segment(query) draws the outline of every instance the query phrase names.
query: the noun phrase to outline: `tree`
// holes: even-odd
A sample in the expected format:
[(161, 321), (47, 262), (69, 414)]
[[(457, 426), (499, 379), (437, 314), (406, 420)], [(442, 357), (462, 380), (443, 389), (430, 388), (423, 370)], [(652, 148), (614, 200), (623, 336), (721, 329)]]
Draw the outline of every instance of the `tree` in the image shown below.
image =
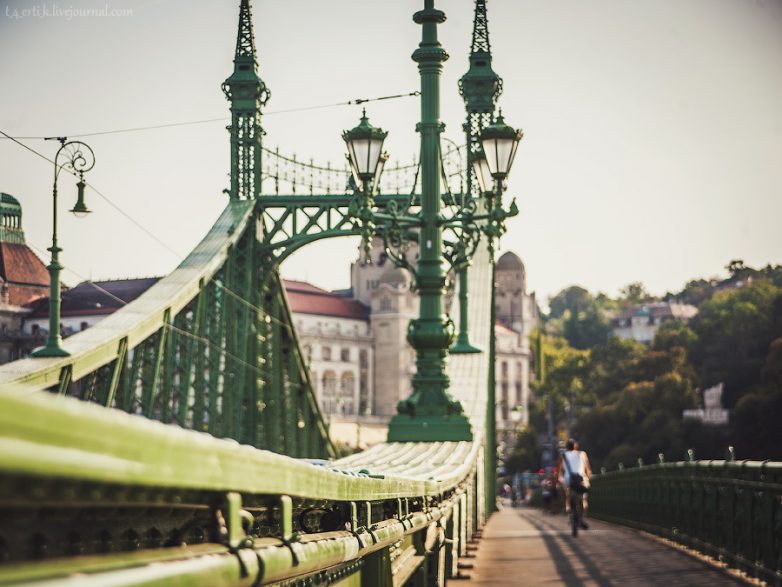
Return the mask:
[(692, 321), (690, 325), (697, 338), (692, 347), (691, 357), (700, 375), (702, 386), (707, 387), (721, 382), (725, 384), (724, 402), (726, 407), (732, 408), (743, 393), (760, 383), (760, 376), (771, 341), (782, 336), (782, 290), (766, 280), (758, 280), (739, 289), (723, 291), (714, 295), (712, 299), (702, 305), (699, 314)]
[(621, 289), (619, 303), (622, 308), (627, 308), (651, 301), (656, 299), (646, 290), (644, 285), (640, 282), (632, 282)]
[(566, 338), (570, 346), (583, 350), (604, 343), (610, 335), (610, 327), (604, 315), (604, 305), (608, 303), (608, 299), (603, 293), (594, 298), (591, 293), (579, 286), (574, 285), (563, 290), (550, 299), (550, 309), (549, 318), (555, 321), (551, 325), (551, 331)]
[(537, 441), (537, 435), (533, 429), (528, 427), (518, 434), (516, 444), (510, 455), (505, 461), (506, 473), (512, 474), (529, 470), (537, 470), (541, 462), (541, 449)]
[(656, 332), (652, 345), (653, 349), (659, 351), (668, 351), (675, 347), (679, 347), (689, 351), (697, 340), (697, 336), (693, 330), (685, 323), (675, 320), (671, 320), (663, 323)]
[(549, 318), (560, 318), (565, 316), (566, 312), (577, 313), (586, 310), (593, 302), (592, 295), (584, 288), (580, 286), (575, 285), (565, 288), (549, 300)]

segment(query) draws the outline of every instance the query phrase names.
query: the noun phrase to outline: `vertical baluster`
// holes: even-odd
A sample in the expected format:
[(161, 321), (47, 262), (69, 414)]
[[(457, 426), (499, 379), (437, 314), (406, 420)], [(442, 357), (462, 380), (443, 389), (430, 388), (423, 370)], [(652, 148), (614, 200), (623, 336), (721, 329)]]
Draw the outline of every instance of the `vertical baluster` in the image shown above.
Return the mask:
[(279, 164), (280, 160), (279, 149), (279, 145), (275, 149), (275, 171), (274, 175), (275, 185), (275, 194), (279, 195), (280, 166)]
[(298, 163), (297, 162), (296, 155), (295, 152), (292, 156), (291, 177), (292, 193), (296, 195), (296, 178), (297, 180), (296, 172)]

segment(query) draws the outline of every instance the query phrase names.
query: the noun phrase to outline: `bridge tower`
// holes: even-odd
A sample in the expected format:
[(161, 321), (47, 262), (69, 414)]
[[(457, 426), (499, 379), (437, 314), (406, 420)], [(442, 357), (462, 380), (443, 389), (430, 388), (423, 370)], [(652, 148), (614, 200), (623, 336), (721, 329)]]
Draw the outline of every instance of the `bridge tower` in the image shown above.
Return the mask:
[(257, 199), (261, 192), (261, 166), (263, 130), (261, 126), (262, 108), (270, 98), (270, 91), (258, 74), (258, 64), (255, 47), (250, 0), (241, 0), (233, 73), (222, 84), (223, 91), (230, 103), (232, 121), (229, 127), (231, 148), (231, 184), (229, 195), (231, 199), (248, 200)]
[[(467, 117), (463, 128), (466, 134), (467, 156), (467, 178), (466, 191), (477, 201), (481, 201), (480, 187), (473, 170), (472, 160), (476, 153), (481, 150), (480, 136), (484, 128), (492, 123), (497, 100), (502, 91), (502, 80), (492, 68), (492, 58), (489, 37), (486, 0), (476, 0), (468, 71), (459, 81), (459, 91), (465, 102)], [(496, 482), (497, 454), (495, 392), (496, 388), (495, 320), (495, 273), (493, 250), (491, 254), (492, 272), (492, 291), (491, 298), (488, 396), (486, 409), (485, 476), (486, 483), (485, 506), (488, 514), (496, 510)], [(467, 332), (468, 301), (467, 278), (467, 268), (459, 272), (460, 332), (452, 352), (470, 353), (480, 351), (469, 343)]]

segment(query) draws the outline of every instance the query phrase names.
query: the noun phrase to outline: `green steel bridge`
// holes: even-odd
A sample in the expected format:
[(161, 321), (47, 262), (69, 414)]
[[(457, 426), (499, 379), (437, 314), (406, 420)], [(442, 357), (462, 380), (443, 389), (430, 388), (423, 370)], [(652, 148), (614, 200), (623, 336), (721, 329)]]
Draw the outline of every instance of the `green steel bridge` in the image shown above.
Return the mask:
[[(446, 56), (437, 42), (436, 27), (445, 17), (429, 0), (414, 19), (423, 27), (422, 43), (414, 55), (421, 71), (422, 133), (420, 193), (416, 193), (418, 169), (409, 194), (369, 194), (356, 185), (340, 194), (339, 181), (313, 179), (313, 170), (329, 174), (332, 170), (309, 165), (309, 194), (280, 194), (277, 171), (274, 194), (261, 193), (261, 175), (271, 171), (261, 158), (274, 153), (262, 146), (261, 113), (270, 93), (258, 75), (249, 0), (241, 1), (234, 71), (222, 86), (231, 104), (231, 184), (227, 206), (207, 234), (179, 266), (140, 297), (96, 325), (61, 342), (62, 356), (27, 358), (0, 367), (0, 585), (441, 585), (459, 574), (459, 563), (496, 507), (495, 489), (493, 248), (504, 221), (500, 186), (494, 200), (480, 189), (471, 165), (455, 172), (462, 194), (451, 188), (440, 151), (437, 99), (439, 71)], [(381, 235), (396, 262), (415, 271), (423, 312), (410, 333), (419, 358), (411, 399), (401, 402), (387, 442), (351, 456), (338, 459), (314, 393), (277, 268), (290, 253), (321, 238)], [(690, 462), (656, 464), (596, 476), (592, 500), (593, 515), (671, 538), (773, 584), (782, 582), (782, 463)], [(476, 0), (470, 69), (459, 85), (467, 107), (467, 160), (476, 159), (483, 131), (492, 124), (502, 81), (491, 68), (485, 0)], [(459, 341), (445, 362), (454, 331), (441, 307), (445, 264), (457, 273), (460, 304)], [(416, 270), (406, 259), (401, 241), (420, 239), (435, 257), (422, 253)], [(357, 183), (370, 183), (358, 170)]]

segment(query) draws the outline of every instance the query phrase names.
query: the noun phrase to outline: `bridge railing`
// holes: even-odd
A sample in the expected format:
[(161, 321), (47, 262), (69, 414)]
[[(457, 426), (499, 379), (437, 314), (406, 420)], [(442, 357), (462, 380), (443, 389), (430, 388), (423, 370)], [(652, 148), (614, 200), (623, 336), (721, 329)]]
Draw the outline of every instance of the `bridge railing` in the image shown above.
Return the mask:
[(289, 581), (286, 585), (334, 584), (343, 578), (353, 585), (400, 585), (417, 576), (417, 584), (442, 585), (444, 575), (457, 573), (456, 563), (477, 525), (476, 505), (481, 499), (478, 473), (482, 467), (480, 442), (382, 444), (342, 461), (316, 463), (292, 458), (75, 399), (38, 392), (2, 390), (0, 400), (0, 585), (163, 585), (170, 581), (191, 585), (257, 585)]
[(640, 529), (677, 542), (721, 561), (750, 575), (774, 585), (782, 584), (782, 462), (754, 461), (692, 461), (651, 465), (594, 475), (590, 495), (590, 513), (594, 517)]

